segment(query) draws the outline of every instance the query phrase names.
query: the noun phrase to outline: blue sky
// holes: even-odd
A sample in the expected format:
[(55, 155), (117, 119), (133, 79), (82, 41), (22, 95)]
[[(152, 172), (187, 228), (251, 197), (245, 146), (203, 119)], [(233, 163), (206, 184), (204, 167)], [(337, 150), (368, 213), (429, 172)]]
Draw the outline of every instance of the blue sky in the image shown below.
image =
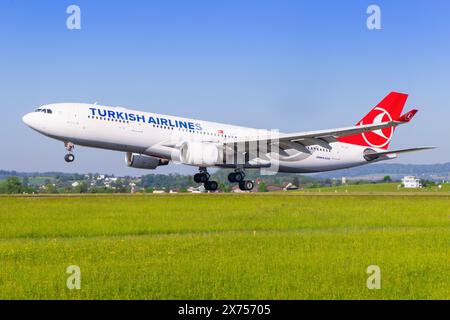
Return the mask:
[[(0, 122), (0, 168), (27, 171), (101, 172), (138, 175), (146, 172), (126, 168), (122, 153), (84, 148), (76, 149), (77, 161), (69, 165), (63, 161), (64, 149), (61, 143), (35, 133), (21, 122), (21, 116), (39, 105), (56, 102), (92, 102), (261, 128), (277, 128), (284, 132), (336, 127), (352, 125), (391, 90), (410, 93), (407, 106), (421, 109), (412, 123), (397, 130), (390, 148), (399, 148), (423, 145), (438, 145), (439, 150), (407, 155), (395, 161), (405, 163), (436, 163), (450, 161), (449, 125), (450, 107), (450, 1), (280, 1), (244, 0), (112, 1), (23, 1), (5, 0), (0, 2), (0, 106), (2, 114)], [(67, 30), (66, 25), (66, 9), (71, 3), (81, 7), (81, 30)], [(382, 30), (370, 30), (366, 28), (367, 6), (377, 4), (381, 9)], [(156, 172), (187, 171), (179, 166), (172, 166)]]

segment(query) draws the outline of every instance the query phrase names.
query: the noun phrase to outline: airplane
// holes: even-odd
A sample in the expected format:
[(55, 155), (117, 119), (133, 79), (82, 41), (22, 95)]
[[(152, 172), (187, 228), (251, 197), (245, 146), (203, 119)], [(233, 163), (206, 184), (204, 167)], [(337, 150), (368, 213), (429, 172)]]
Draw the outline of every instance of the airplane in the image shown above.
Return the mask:
[(154, 169), (172, 162), (198, 167), (200, 171), (193, 176), (195, 183), (203, 183), (206, 190), (213, 191), (218, 190), (218, 183), (210, 179), (207, 169), (213, 167), (233, 169), (228, 176), (229, 183), (238, 183), (241, 190), (248, 191), (254, 189), (254, 182), (245, 178), (246, 169), (260, 169), (272, 172), (301, 173), (309, 173), (343, 169), (396, 158), (398, 154), (436, 148), (431, 146), (394, 150), (388, 150), (396, 126), (410, 122), (418, 110), (414, 109), (402, 114), (408, 95), (403, 93), (391, 92), (354, 126), (333, 129), (288, 133), (282, 133), (272, 130), (263, 130), (206, 121), (145, 112), (125, 108), (83, 103), (59, 103), (44, 105), (25, 115), (22, 120), (27, 126), (44, 135), (63, 142), (68, 153), (64, 157), (67, 163), (73, 162), (75, 158), (73, 151), (75, 145), (125, 152), (126, 163), (129, 167), (143, 169)]

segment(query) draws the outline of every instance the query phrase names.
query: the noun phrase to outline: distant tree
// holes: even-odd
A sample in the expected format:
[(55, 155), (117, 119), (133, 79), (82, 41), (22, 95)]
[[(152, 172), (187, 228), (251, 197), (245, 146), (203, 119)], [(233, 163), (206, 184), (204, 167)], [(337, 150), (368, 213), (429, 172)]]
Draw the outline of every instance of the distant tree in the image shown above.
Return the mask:
[(26, 175), (22, 180), (22, 184), (23, 188), (26, 188), (24, 189), (28, 188), (29, 184), (29, 179)]
[(436, 185), (437, 184), (433, 181), (427, 180), (423, 180), (422, 182), (422, 186), (425, 187), (431, 187)]
[(176, 174), (162, 175), (164, 174), (149, 174), (141, 177), (140, 181), (139, 186), (146, 189), (147, 188), (162, 189), (160, 188), (174, 189), (178, 189), (184, 187), (188, 187), (193, 184), (192, 177)]
[(0, 182), (0, 194), (4, 194), (8, 193), (7, 188), (7, 184), (5, 180), (1, 181)]
[(222, 182), (219, 185), (219, 190), (220, 190), (225, 193), (227, 193), (231, 191), (229, 185), (226, 184)]
[(8, 177), (6, 181), (6, 189), (7, 193), (12, 194), (17, 194), (22, 193), (24, 189), (21, 181), (18, 177), (12, 176), (14, 177)]
[(45, 185), (44, 186), (41, 192), (43, 193), (50, 194), (57, 194), (58, 192), (58, 191), (55, 185), (51, 183), (49, 183)]
[(88, 187), (86, 182), (84, 181), (82, 182), (81, 182), (76, 186), (73, 188), (73, 192), (76, 193), (87, 193), (88, 191)]
[(112, 190), (110, 188), (102, 187), (93, 187), (88, 191), (91, 193), (112, 193)]
[(265, 182), (263, 181), (261, 181), (258, 186), (258, 192), (267, 192), (268, 190), (267, 191), (267, 186)]
[(72, 187), (70, 186), (65, 186), (62, 190), (63, 193), (72, 193), (74, 192)]
[(125, 181), (119, 178), (113, 183), (112, 182), (112, 186), (115, 187), (115, 192), (120, 193), (125, 193), (130, 192), (129, 188), (125, 185)]
[(390, 176), (388, 175), (383, 178), (383, 182), (388, 183), (392, 182), (392, 180)]
[(34, 187), (29, 184), (29, 179), (26, 175), (22, 180), (22, 193), (36, 193), (37, 191)]

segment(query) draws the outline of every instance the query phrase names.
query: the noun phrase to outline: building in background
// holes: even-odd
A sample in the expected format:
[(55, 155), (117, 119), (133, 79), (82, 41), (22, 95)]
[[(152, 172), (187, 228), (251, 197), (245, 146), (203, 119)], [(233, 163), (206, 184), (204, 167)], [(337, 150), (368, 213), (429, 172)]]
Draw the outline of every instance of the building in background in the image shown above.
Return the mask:
[(284, 192), (285, 191), (294, 190), (298, 190), (299, 188), (299, 187), (290, 182), (289, 183), (285, 183), (283, 187)]
[(422, 188), (422, 185), (419, 179), (414, 176), (406, 176), (401, 180), (404, 187), (407, 188)]

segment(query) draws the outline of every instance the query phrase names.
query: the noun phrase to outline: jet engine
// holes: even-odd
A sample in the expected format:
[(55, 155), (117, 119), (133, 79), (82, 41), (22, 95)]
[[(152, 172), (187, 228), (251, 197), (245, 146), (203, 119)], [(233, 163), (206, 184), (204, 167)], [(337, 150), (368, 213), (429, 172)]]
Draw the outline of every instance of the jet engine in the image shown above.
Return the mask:
[(186, 141), (181, 145), (180, 150), (180, 161), (185, 164), (199, 166), (211, 166), (217, 164), (221, 158), (221, 154), (217, 145), (210, 143), (194, 142), (190, 141)]
[(132, 152), (127, 152), (125, 158), (127, 166), (130, 167), (142, 169), (154, 169), (158, 167), (158, 166), (167, 165), (169, 162), (169, 160), (155, 157), (131, 153)]

